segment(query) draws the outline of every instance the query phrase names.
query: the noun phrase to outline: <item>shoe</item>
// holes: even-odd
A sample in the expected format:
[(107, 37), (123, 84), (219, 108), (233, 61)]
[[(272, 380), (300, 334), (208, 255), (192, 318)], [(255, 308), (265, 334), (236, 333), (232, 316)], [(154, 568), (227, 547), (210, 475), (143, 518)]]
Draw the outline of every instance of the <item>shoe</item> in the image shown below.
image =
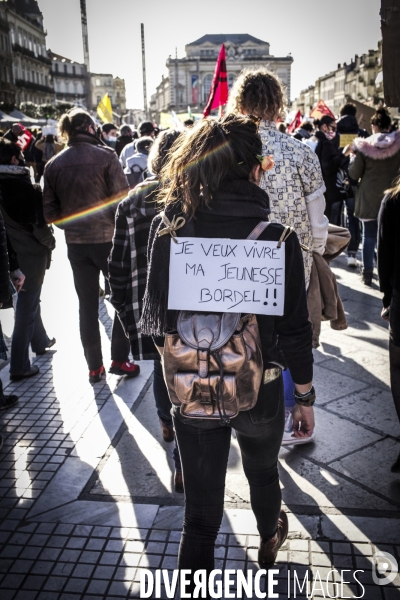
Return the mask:
[(347, 257), (347, 266), (349, 267), (356, 268), (358, 263), (356, 258), (355, 254), (351, 254), (349, 253)]
[(103, 365), (98, 369), (96, 370), (90, 370), (89, 373), (89, 383), (93, 384), (97, 383), (101, 381), (103, 375), (105, 375), (105, 369)]
[(174, 484), (175, 492), (180, 493), (184, 493), (183, 479), (182, 472), (175, 470), (174, 479)]
[(278, 522), (277, 530), (274, 536), (265, 542), (261, 538), (258, 554), (258, 560), (260, 567), (268, 569), (272, 567), (274, 564), (279, 550), (286, 540), (288, 533), (288, 519), (286, 513), (281, 510)]
[(112, 361), (111, 368), (110, 366), (109, 373), (122, 376), (127, 376), (128, 378), (132, 378), (138, 376), (140, 372), (140, 366), (132, 362), (127, 361), (123, 362)]
[(174, 428), (171, 426), (167, 426), (163, 424), (163, 423), (160, 418), (159, 420), (161, 427), (162, 434), (164, 441), (169, 443), (170, 442), (174, 441), (175, 434), (174, 432)]
[(0, 411), (3, 411), (13, 407), (18, 401), (18, 396), (14, 395), (4, 395), (2, 399), (0, 399)]
[(38, 366), (34, 365), (26, 372), (22, 374), (10, 374), (10, 380), (13, 381), (17, 381), (37, 375), (40, 371)]
[(391, 467), (391, 472), (396, 473), (400, 473), (400, 452), (399, 455), (397, 459), (393, 464)]
[(40, 352), (36, 352), (36, 355), (43, 355), (56, 344), (56, 339), (54, 338), (52, 338), (49, 342), (47, 346), (44, 350)]
[(367, 286), (371, 287), (372, 286), (373, 274), (373, 270), (371, 269), (362, 269), (361, 278), (362, 282)]
[(285, 425), (283, 437), (281, 444), (282, 446), (291, 445), (297, 445), (306, 444), (314, 441), (315, 437), (315, 429), (311, 436), (303, 437), (294, 437), (293, 426), (293, 417), (292, 415), (294, 407), (290, 407), (285, 409)]

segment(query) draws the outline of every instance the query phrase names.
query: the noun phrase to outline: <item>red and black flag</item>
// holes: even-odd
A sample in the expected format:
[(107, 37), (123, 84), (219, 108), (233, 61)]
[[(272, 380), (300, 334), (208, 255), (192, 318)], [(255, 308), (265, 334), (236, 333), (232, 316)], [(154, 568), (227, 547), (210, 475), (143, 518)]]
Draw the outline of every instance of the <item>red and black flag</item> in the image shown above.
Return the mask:
[(222, 106), (226, 104), (228, 99), (228, 85), (227, 81), (226, 58), (225, 46), (222, 43), (215, 70), (207, 103), (202, 116), (206, 117), (210, 115), (211, 110)]

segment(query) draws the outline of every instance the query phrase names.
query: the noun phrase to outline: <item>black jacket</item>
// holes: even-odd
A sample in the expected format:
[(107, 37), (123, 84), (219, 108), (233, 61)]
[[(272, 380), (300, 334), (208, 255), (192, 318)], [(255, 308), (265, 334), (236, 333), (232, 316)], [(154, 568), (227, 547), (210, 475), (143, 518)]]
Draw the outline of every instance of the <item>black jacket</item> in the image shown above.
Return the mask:
[[(305, 384), (311, 382), (313, 373), (312, 338), (312, 331), (308, 316), (303, 259), (297, 235), (293, 233), (288, 237), (285, 247), (285, 293), (284, 316), (279, 317), (275, 316), (257, 315), (264, 366), (274, 362), (282, 364), (282, 357), (289, 368), (293, 379), (298, 384)], [(255, 216), (262, 200), (268, 210), (268, 195), (252, 183), (241, 180), (228, 182), (214, 194), (208, 210), (197, 210), (194, 225), (195, 237), (216, 238), (245, 239), (263, 218)], [(282, 225), (271, 223), (260, 236), (259, 240), (270, 241), (279, 241), (283, 231)], [(157, 215), (153, 222), (149, 240), (150, 248), (153, 240), (152, 235), (160, 219)], [(162, 339), (156, 338), (157, 345), (163, 345)], [(238, 202), (240, 209), (235, 210)], [(212, 208), (218, 205), (218, 210)], [(246, 206), (245, 212), (242, 205)]]
[(380, 288), (383, 293), (383, 306), (389, 308), (391, 301), (394, 290), (400, 298), (400, 237), (399, 233), (400, 229), (400, 195), (391, 196), (386, 195), (382, 202), (378, 218), (378, 271), (380, 283)]
[(343, 161), (343, 156), (340, 150), (336, 147), (335, 143), (327, 138), (323, 132), (317, 131), (314, 136), (318, 139), (318, 144), (315, 150), (320, 162), (323, 177), (326, 188), (325, 196), (327, 208), (327, 212), (328, 214), (333, 203), (338, 202), (342, 200), (342, 196), (337, 186), (337, 176), (339, 169), (342, 165)]
[(8, 237), (16, 254), (20, 268), (26, 277), (24, 285), (24, 290), (31, 291), (38, 289), (43, 283), (45, 272), (50, 263), (51, 252), (55, 246), (55, 240), (50, 227), (45, 225), (42, 217), (42, 224), (38, 224), (38, 214), (41, 201), (41, 191), (39, 187), (32, 185), (24, 167), (15, 167), (8, 165), (0, 165), (0, 206)]
[(7, 245), (7, 239), (5, 227), (3, 219), (0, 212), (0, 303), (5, 304), (10, 298), (10, 284), (9, 265)]
[(115, 147), (115, 151), (118, 157), (119, 157), (122, 151), (125, 146), (133, 141), (133, 140), (132, 136), (126, 135), (118, 136)]

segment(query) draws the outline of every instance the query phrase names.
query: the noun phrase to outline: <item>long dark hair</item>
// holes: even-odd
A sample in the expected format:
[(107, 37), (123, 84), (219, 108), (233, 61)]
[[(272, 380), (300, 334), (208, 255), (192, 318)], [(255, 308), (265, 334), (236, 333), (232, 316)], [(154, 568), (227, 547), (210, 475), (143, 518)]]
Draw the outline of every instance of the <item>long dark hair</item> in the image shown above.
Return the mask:
[(192, 128), (186, 129), (172, 147), (169, 161), (161, 172), (161, 179), (164, 185), (159, 197), (159, 202), (167, 204), (181, 200), (183, 212), (192, 218), (201, 202), (209, 204), (215, 191), (219, 188), (223, 180), (243, 179), (248, 180), (253, 169), (259, 162), (258, 158), (262, 151), (262, 145), (255, 122), (250, 118), (230, 114), (220, 121), (210, 118), (204, 119)]

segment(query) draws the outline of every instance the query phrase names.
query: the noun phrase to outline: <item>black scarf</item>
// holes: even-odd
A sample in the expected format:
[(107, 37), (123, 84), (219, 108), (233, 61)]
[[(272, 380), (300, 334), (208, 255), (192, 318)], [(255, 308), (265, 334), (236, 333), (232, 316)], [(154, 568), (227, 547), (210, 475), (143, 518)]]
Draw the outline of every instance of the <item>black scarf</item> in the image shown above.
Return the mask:
[[(167, 332), (176, 329), (177, 311), (168, 310), (169, 269), (170, 251), (170, 234), (160, 236), (159, 233), (166, 227), (159, 214), (154, 219), (151, 226), (149, 238), (148, 253), (149, 257), (146, 290), (143, 302), (143, 308), (141, 322), (141, 331), (143, 335), (163, 336)], [(247, 218), (251, 217), (266, 221), (270, 212), (268, 195), (254, 183), (244, 180), (225, 180), (221, 185), (219, 190), (213, 194), (213, 199), (208, 207), (203, 204), (197, 209), (196, 214), (204, 214), (227, 217)], [(164, 212), (170, 222), (182, 216), (182, 205), (177, 202), (167, 206)], [(186, 220), (185, 226), (176, 231), (177, 237), (195, 237), (195, 219)]]

